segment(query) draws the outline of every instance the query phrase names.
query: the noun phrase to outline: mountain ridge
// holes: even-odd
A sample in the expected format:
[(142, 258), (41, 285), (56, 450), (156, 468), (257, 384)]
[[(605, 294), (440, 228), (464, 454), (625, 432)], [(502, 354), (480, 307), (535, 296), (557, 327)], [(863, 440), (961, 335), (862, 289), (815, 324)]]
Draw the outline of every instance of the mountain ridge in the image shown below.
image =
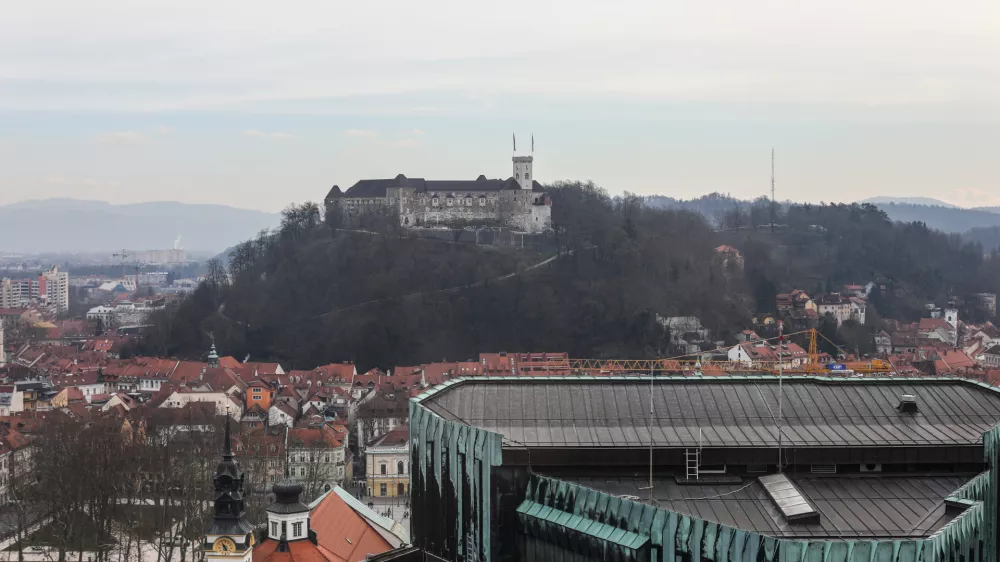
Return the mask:
[(170, 248), (178, 236), (182, 237), (184, 247), (191, 251), (216, 253), (252, 236), (262, 229), (276, 227), (280, 222), (280, 214), (213, 204), (192, 204), (168, 201), (116, 204), (105, 201), (68, 198), (26, 200), (0, 206), (0, 249), (19, 253), (80, 252), (109, 251), (126, 247), (138, 250)]

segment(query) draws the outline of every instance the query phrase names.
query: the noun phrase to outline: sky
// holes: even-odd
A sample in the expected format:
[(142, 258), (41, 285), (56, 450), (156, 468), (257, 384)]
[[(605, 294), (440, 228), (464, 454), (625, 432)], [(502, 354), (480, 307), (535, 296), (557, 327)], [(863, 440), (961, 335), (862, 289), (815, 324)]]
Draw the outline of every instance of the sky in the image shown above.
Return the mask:
[(523, 154), (535, 139), (535, 173), (539, 181), (591, 180), (611, 191), (689, 198), (716, 191), (750, 199), (770, 192), (770, 149), (775, 148), (777, 198), (801, 201), (851, 201), (878, 195), (934, 197), (960, 206), (1000, 205), (1000, 1), (845, 0), (831, 3), (760, 0), (671, 1), (513, 0), (502, 2), (443, 0), (362, 2), (229, 0), (41, 0), (5, 4), (0, 22), (0, 204), (46, 197), (70, 197), (123, 203), (169, 200), (277, 211), (292, 203), (321, 199), (334, 183), (346, 188), (362, 178), (406, 176), (445, 179), (511, 176), (512, 132)]

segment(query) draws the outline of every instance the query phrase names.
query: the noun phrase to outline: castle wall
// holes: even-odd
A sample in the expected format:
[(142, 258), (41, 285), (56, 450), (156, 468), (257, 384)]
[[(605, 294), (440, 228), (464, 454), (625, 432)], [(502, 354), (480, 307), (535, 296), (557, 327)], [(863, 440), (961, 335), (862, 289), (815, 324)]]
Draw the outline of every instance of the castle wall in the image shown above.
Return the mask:
[(404, 227), (441, 226), (468, 224), (486, 224), (507, 225), (519, 231), (534, 233), (543, 232), (551, 227), (551, 206), (541, 203), (545, 196), (528, 190), (482, 191), (433, 191), (418, 193), (413, 187), (395, 187), (386, 189), (386, 197), (354, 198), (344, 198), (337, 200), (349, 216), (398, 210), (400, 225)]
[(403, 226), (433, 226), (437, 224), (445, 225), (456, 222), (502, 222), (502, 214), (503, 203), (499, 192), (483, 192), (479, 191), (461, 192), (437, 192), (415, 193), (415, 190), (407, 189), (408, 193), (400, 194), (400, 219)]

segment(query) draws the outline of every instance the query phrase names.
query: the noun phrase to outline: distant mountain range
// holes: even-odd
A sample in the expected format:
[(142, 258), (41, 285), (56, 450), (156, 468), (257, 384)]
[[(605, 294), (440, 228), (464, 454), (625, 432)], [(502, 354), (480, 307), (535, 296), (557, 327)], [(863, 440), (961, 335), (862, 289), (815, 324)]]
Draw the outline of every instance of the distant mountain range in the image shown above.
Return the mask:
[(924, 197), (903, 197), (877, 196), (858, 201), (858, 203), (869, 203), (877, 205), (886, 204), (908, 204), (915, 205), (934, 206), (952, 208), (960, 208), (956, 206), (934, 198)]
[(255, 235), (260, 229), (277, 227), (281, 215), (220, 205), (187, 204), (172, 202), (156, 202), (116, 205), (105, 202), (62, 198), (27, 201), (0, 206), (0, 250), (22, 253), (40, 253), (55, 252), (76, 253), (110, 251), (123, 248), (134, 250), (164, 249), (173, 247), (174, 240), (180, 235), (184, 249), (197, 252), (218, 252)]
[(929, 227), (952, 233), (964, 233), (972, 229), (990, 228), (1000, 226), (1000, 207), (961, 208), (932, 198), (912, 197), (895, 198), (891, 197), (874, 197), (860, 202), (875, 204), (893, 220), (907, 222), (923, 222)]
[[(931, 228), (945, 232), (960, 234), (967, 240), (981, 243), (988, 251), (1000, 245), (1000, 207), (961, 208), (933, 198), (915, 197), (874, 197), (858, 202), (874, 204), (887, 214), (891, 220), (903, 222), (922, 222)], [(664, 196), (651, 196), (646, 198), (647, 204), (653, 207), (686, 210), (701, 214), (711, 224), (715, 224), (720, 216), (738, 206), (745, 211), (755, 205), (767, 205), (766, 199), (760, 198), (756, 201), (740, 200), (724, 194), (713, 193), (694, 199), (682, 200)], [(785, 207), (795, 203), (786, 201), (779, 204)]]

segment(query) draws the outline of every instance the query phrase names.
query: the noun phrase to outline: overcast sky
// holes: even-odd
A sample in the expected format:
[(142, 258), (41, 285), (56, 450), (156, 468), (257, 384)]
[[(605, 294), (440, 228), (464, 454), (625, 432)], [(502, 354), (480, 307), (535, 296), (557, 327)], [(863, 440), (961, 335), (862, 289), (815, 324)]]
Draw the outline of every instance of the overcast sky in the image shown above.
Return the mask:
[(294, 201), (320, 200), (332, 184), (348, 187), (360, 178), (407, 176), (446, 179), (510, 176), (511, 131), (523, 152), (535, 136), (538, 180), (590, 179), (611, 190), (689, 198), (716, 190), (750, 198), (768, 191), (771, 146), (778, 152), (778, 198), (808, 201), (845, 201), (880, 195), (936, 197), (962, 206), (1000, 205), (1000, 1), (845, 0), (829, 3), (794, 1), (554, 1), (384, 0), (380, 2), (223, 0), (42, 0), (5, 3), (0, 21), (0, 204), (39, 197), (73, 197), (125, 203), (154, 200), (215, 203), (275, 211)]

